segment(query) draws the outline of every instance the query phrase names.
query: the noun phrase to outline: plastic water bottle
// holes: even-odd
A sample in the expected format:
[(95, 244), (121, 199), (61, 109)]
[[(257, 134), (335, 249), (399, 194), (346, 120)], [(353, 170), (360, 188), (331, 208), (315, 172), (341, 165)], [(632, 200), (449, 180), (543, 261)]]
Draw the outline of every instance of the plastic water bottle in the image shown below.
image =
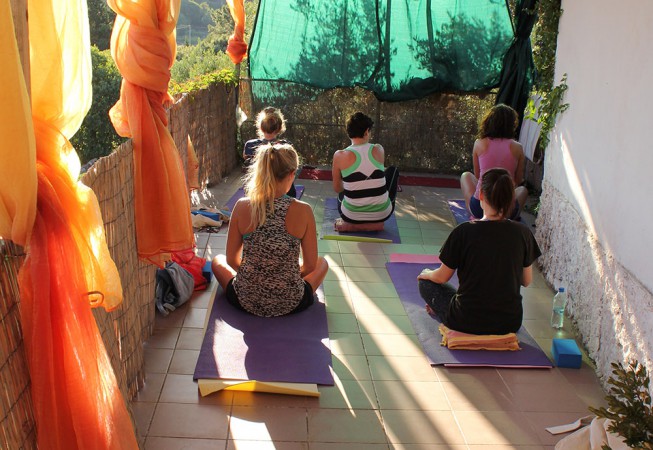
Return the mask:
[(553, 299), (552, 313), (551, 320), (551, 326), (554, 328), (559, 329), (563, 327), (564, 319), (564, 314), (567, 301), (567, 295), (564, 287), (560, 287), (555, 295)]

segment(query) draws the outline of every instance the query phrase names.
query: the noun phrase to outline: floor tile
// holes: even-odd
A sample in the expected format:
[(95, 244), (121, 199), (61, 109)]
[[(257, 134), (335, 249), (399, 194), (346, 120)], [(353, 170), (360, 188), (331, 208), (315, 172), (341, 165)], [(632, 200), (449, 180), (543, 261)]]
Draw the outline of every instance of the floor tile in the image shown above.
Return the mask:
[(438, 381), (437, 376), (428, 362), (425, 357), (382, 356), (368, 356), (369, 366), (371, 374), (373, 380), (394, 380), (417, 381)]
[(360, 443), (330, 442), (310, 442), (310, 450), (388, 450), (388, 446), (386, 444), (378, 443)]
[(332, 354), (339, 355), (365, 355), (365, 349), (363, 346), (363, 342), (359, 333), (346, 333), (330, 332), (329, 335)]
[(185, 438), (175, 438), (151, 437), (146, 440), (145, 450), (221, 450), (226, 448), (226, 440), (205, 439)]
[(335, 408), (355, 410), (376, 409), (380, 409), (376, 397), (374, 386), (371, 380), (336, 380), (335, 386), (319, 386), (320, 395), (318, 407), (323, 408)]
[(540, 445), (539, 438), (529, 422), (520, 412), (492, 411), (453, 411), (458, 423), (465, 437), (466, 441), (469, 445), (511, 444), (526, 445)]
[(334, 373), (337, 378), (343, 380), (371, 380), (370, 368), (368, 364), (368, 360), (366, 356), (356, 355), (332, 355), (332, 361)]
[(176, 348), (178, 349), (193, 350), (199, 350), (201, 346), (204, 336), (204, 330), (199, 328), (182, 328), (179, 337)]
[(191, 308), (188, 312), (184, 321), (183, 326), (187, 328), (204, 328), (204, 326), (207, 314), (207, 308)]
[(168, 327), (166, 328), (155, 328), (152, 335), (148, 338), (147, 342), (147, 346), (151, 348), (166, 349), (174, 349), (177, 343), (181, 328)]
[(510, 390), (503, 382), (494, 383), (490, 382), (462, 381), (464, 382), (442, 382), (442, 386), (450, 403), (453, 410), (460, 411), (515, 411), (519, 410), (519, 406), (514, 399)]
[(286, 441), (307, 441), (307, 410), (303, 408), (269, 408), (238, 406), (234, 406), (231, 413), (231, 419), (229, 429), (229, 434), (231, 439)]
[(354, 314), (336, 313), (327, 313), (328, 328), (330, 332), (352, 333), (359, 332), (358, 323)]
[(356, 299), (357, 297), (366, 296), (369, 298), (386, 297), (398, 298), (398, 295), (392, 282), (348, 282), (347, 285), (351, 298)]
[(233, 392), (227, 391), (222, 391), (211, 394), (205, 397), (201, 396), (198, 389), (198, 382), (194, 381), (192, 375), (180, 375), (171, 373), (167, 375), (160, 397), (160, 401), (166, 403), (212, 404), (227, 405), (231, 405), (233, 397)]
[(384, 423), (390, 442), (415, 443), (465, 444), (465, 441), (461, 432), (451, 411), (434, 411), (398, 410), (381, 410)]
[(165, 374), (169, 367), (174, 351), (171, 349), (165, 349), (151, 348), (146, 344), (144, 348), (144, 361), (145, 359), (144, 369), (146, 373), (154, 373)]
[(362, 334), (361, 337), (366, 355), (387, 356), (408, 356), (423, 357), (424, 353), (421, 346), (418, 341), (416, 335), (412, 334), (399, 334), (395, 335), (381, 334)]
[(148, 436), (193, 438), (214, 439), (227, 439), (230, 406), (170, 403), (159, 403), (156, 408)]
[(341, 255), (342, 260), (342, 264), (346, 267), (379, 268), (384, 268), (387, 261), (387, 258), (385, 254), (366, 254), (346, 253)]
[(362, 333), (371, 334), (394, 334), (409, 335), (415, 333), (411, 323), (406, 315), (380, 315), (358, 314), (357, 317), (360, 329)]
[(156, 406), (156, 402), (134, 402), (132, 405), (132, 411), (136, 427), (137, 436), (147, 436)]
[(370, 297), (362, 295), (352, 297), (352, 303), (355, 311), (358, 317), (385, 315), (399, 315), (406, 316), (406, 312), (404, 307), (399, 298), (393, 297)]
[(185, 350), (179, 349), (174, 352), (169, 368), (168, 373), (173, 374), (180, 374), (193, 375), (199, 354), (199, 350)]
[(347, 314), (354, 315), (354, 308), (350, 299), (343, 296), (327, 295), (325, 299), (326, 309), (327, 313), (343, 314)]
[(358, 443), (375, 443), (386, 444), (386, 437), (378, 411), (366, 410), (351, 411), (347, 409), (316, 409), (310, 408), (308, 412), (309, 447), (311, 442), (335, 442)]
[(308, 443), (304, 442), (284, 442), (276, 440), (272, 441), (252, 441), (240, 439), (236, 441), (229, 441), (227, 445), (227, 450), (309, 450)]
[(525, 412), (532, 411), (540, 412), (545, 411), (573, 412), (577, 412), (586, 414), (588, 405), (577, 395), (575, 390), (572, 385), (562, 384), (553, 385), (549, 383), (545, 384), (529, 383), (515, 383), (508, 386), (512, 393), (514, 401), (518, 406), (520, 410)]
[(399, 410), (451, 410), (441, 382), (435, 381), (424, 382), (404, 381), (374, 380), (373, 382), (380, 408), (384, 410), (396, 409)]

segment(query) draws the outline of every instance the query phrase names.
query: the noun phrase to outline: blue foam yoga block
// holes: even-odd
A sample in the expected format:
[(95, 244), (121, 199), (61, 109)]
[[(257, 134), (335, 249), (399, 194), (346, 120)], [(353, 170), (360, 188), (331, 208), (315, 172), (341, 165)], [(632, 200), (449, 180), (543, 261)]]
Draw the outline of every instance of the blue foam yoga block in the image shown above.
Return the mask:
[(566, 339), (554, 338), (552, 344), (552, 352), (555, 364), (557, 367), (572, 368), (580, 368), (582, 363), (582, 356), (579, 347), (573, 339)]
[(190, 212), (194, 215), (202, 215), (216, 221), (220, 221), (220, 214), (218, 213), (200, 210), (196, 210), (198, 211), (192, 211)]
[(207, 261), (204, 266), (202, 272), (203, 275), (206, 279), (209, 284), (211, 281), (212, 274), (211, 265), (211, 261)]

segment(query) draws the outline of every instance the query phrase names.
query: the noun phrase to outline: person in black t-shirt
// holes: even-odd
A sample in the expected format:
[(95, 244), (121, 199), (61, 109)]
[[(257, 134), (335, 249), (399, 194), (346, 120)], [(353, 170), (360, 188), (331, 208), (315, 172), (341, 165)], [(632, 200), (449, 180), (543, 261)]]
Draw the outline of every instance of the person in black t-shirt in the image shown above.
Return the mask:
[[(434, 270), (425, 269), (418, 277), (420, 293), (427, 305), (427, 311), (438, 318), (450, 329), (473, 334), (504, 334), (518, 331), (522, 324), (523, 312), (520, 287), (529, 285), (532, 280), (532, 264), (541, 253), (533, 234), (525, 225), (506, 219), (511, 213), (514, 203), (514, 184), (507, 170), (495, 168), (487, 171), (482, 178), (480, 200), (484, 215), (481, 220), (463, 223), (454, 229), (445, 242), (440, 253), (441, 266)], [(457, 269), (459, 283), (457, 290), (447, 283)]]

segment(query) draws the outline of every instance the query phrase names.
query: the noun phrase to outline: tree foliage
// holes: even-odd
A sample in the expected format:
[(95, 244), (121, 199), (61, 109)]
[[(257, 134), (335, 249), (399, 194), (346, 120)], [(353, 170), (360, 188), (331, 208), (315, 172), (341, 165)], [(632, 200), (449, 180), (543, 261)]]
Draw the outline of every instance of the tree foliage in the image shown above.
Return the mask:
[(109, 119), (108, 112), (118, 99), (120, 94), (121, 76), (108, 50), (101, 51), (96, 46), (92, 46), (91, 51), (93, 76), (92, 85), (92, 105), (79, 130), (72, 138), (71, 142), (79, 155), (82, 164), (99, 157), (107, 155), (122, 142), (122, 138), (117, 135)]
[(87, 0), (90, 30), (90, 36), (91, 44), (96, 46), (100, 50), (105, 50), (109, 48), (112, 29), (115, 18), (115, 14), (108, 6), (106, 0)]
[[(173, 81), (180, 84), (208, 73), (230, 70), (235, 73), (235, 66), (225, 52), (227, 47), (228, 40), (234, 29), (234, 23), (228, 8), (226, 5), (211, 11), (212, 24), (209, 25), (209, 31), (206, 37), (195, 45), (182, 45), (178, 47), (176, 62), (171, 69), (171, 76)], [(246, 27), (245, 32), (245, 41), (249, 42), (259, 0), (245, 0)]]

